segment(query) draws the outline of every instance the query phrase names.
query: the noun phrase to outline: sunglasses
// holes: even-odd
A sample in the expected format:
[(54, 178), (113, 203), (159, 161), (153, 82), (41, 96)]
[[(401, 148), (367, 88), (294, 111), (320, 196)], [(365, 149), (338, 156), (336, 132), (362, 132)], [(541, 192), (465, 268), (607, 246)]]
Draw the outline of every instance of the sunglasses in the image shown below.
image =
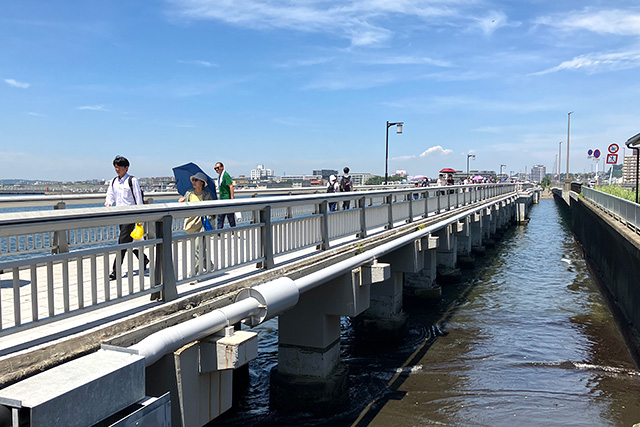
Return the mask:
[(218, 166), (215, 166), (214, 168), (215, 170), (220, 169), (222, 168)]

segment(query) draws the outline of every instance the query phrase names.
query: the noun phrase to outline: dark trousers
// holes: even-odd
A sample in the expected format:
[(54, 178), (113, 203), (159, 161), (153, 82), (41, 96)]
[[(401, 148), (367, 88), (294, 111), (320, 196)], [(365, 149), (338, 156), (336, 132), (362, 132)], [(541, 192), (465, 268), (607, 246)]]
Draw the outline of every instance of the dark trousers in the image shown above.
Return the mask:
[(236, 226), (235, 215), (234, 213), (228, 213), (226, 214), (218, 214), (217, 219), (217, 229), (222, 229), (224, 226), (224, 221), (227, 217), (230, 227), (234, 227)]
[(343, 210), (348, 210), (350, 207), (350, 201), (344, 201), (342, 207)]
[[(134, 239), (129, 235), (135, 229), (135, 223), (133, 224), (122, 224), (118, 227), (120, 228), (118, 243), (121, 244), (133, 242)], [(121, 264), (124, 259), (126, 252), (126, 248), (121, 251)], [(112, 271), (116, 272), (117, 257), (114, 261)], [(139, 260), (139, 253), (138, 249), (133, 249), (133, 252)], [(148, 263), (148, 257), (143, 253), (145, 265)]]

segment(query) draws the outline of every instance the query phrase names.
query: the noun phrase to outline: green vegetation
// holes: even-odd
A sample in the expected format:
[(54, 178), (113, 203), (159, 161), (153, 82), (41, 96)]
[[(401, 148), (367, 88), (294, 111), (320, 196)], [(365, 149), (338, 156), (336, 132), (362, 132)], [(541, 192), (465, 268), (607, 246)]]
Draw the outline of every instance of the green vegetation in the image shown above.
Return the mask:
[(629, 190), (625, 189), (620, 186), (612, 185), (613, 186), (604, 185), (598, 187), (597, 190), (605, 193), (625, 199), (631, 201), (635, 202), (635, 190)]
[(549, 176), (545, 176), (542, 180), (541, 185), (544, 189), (545, 188), (551, 187), (551, 179)]

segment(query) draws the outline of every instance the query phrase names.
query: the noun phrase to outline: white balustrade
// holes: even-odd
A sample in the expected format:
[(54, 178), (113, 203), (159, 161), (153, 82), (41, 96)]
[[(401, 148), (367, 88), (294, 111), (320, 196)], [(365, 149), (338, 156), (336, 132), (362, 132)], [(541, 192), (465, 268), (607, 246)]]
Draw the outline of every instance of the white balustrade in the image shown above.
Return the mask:
[[(0, 335), (97, 308), (150, 294), (169, 302), (180, 295), (179, 285), (197, 280), (202, 281), (228, 271), (241, 268), (268, 269), (277, 265), (277, 257), (303, 250), (323, 250), (404, 224), (518, 190), (511, 184), (482, 185), (393, 189), (331, 194), (325, 193), (212, 201), (197, 203), (164, 203), (116, 208), (86, 208), (0, 214)], [(195, 215), (214, 215), (237, 212), (241, 214), (236, 227), (190, 234), (182, 231), (184, 219)], [(126, 244), (117, 244), (119, 224), (144, 223), (145, 239)], [(146, 273), (143, 258), (136, 259), (134, 250), (145, 253), (150, 261)], [(196, 269), (196, 244), (201, 248), (202, 265)], [(108, 279), (114, 260), (117, 267), (116, 281)], [(342, 211), (342, 202), (350, 200), (350, 209)], [(329, 203), (336, 203), (337, 210), (329, 211)], [(121, 250), (126, 253), (120, 268)]]

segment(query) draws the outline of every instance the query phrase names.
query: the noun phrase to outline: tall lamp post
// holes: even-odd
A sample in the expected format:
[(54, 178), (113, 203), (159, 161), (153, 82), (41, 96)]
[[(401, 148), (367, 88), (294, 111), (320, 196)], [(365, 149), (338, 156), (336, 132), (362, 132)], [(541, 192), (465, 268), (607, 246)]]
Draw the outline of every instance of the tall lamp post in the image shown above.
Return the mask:
[(570, 135), (570, 117), (573, 112), (573, 111), (569, 112), (568, 113), (568, 119), (567, 140), (567, 164), (565, 181), (566, 183), (570, 183), (569, 172), (569, 157), (570, 139), (569, 141)]
[(561, 180), (561, 145), (563, 142), (564, 141), (560, 141), (559, 144), (558, 163), (558, 181), (560, 184)]
[(506, 172), (506, 164), (501, 164), (500, 167), (500, 175), (504, 174), (503, 173), (502, 171), (504, 166)]
[(471, 157), (474, 161), (476, 157), (475, 154), (467, 154), (467, 177), (469, 177), (469, 160)]
[(393, 126), (397, 126), (397, 132), (398, 134), (402, 134), (403, 122), (391, 122), (387, 121), (386, 124), (386, 138), (385, 171), (385, 185), (387, 185), (388, 181), (388, 138), (389, 128)]

